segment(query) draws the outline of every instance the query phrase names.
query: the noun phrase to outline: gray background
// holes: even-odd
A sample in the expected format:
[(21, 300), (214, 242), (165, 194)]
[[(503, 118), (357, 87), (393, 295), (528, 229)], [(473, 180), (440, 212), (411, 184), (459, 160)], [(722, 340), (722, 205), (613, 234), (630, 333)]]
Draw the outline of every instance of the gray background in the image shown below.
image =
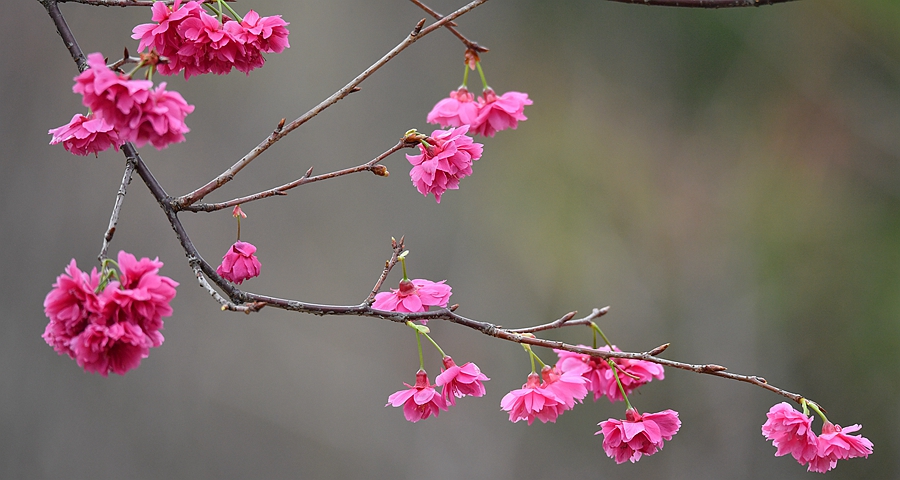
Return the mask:
[[(388, 159), (389, 179), (362, 174), (298, 188), (288, 196), (245, 206), (244, 239), (258, 245), (263, 275), (244, 284), (248, 290), (324, 303), (356, 304), (365, 296), (389, 254), (389, 237), (407, 235), (410, 275), (449, 282), (462, 314), (511, 327), (543, 323), (570, 311), (612, 305), (601, 326), (623, 348), (643, 350), (671, 341), (668, 358), (725, 364), (735, 372), (758, 374), (822, 403), (836, 424), (862, 423), (876, 450), (872, 458), (841, 462), (829, 478), (895, 478), (900, 475), (897, 410), (900, 333), (900, 135), (900, 9), (895, 2), (805, 1), (755, 9), (700, 11), (573, 0), (554, 2), (494, 0), (459, 21), (463, 32), (493, 49), (482, 60), (489, 81), (498, 91), (525, 90), (534, 101), (519, 129), (488, 138), (474, 174), (437, 204), (413, 189), (402, 153)], [(432, 323), (433, 336), (459, 361), (476, 361), (491, 378), (485, 398), (464, 400), (438, 418), (410, 425), (398, 409), (383, 408), (388, 395), (413, 380), (417, 364), (414, 337), (408, 328), (372, 319), (303, 316), (270, 309), (251, 316), (223, 312), (195, 283), (169, 226), (138, 179), (131, 185), (113, 248), (164, 260), (163, 273), (182, 283), (164, 330), (166, 342), (125, 377), (89, 375), (44, 344), (42, 300), (71, 257), (85, 270), (94, 264), (125, 161), (114, 151), (83, 159), (68, 154), (45, 133), (83, 110), (71, 87), (75, 69), (43, 8), (35, 1), (14, 1), (0, 15), (0, 87), (2, 148), (0, 262), (5, 267), (0, 356), (0, 478), (808, 478), (791, 458), (777, 458), (759, 430), (768, 408), (782, 398), (748, 385), (671, 370), (632, 399), (641, 411), (678, 410), (685, 425), (663, 451), (634, 465), (616, 465), (601, 449), (595, 423), (624, 414), (622, 405), (589, 401), (550, 425), (511, 424), (498, 405), (504, 393), (521, 385), (530, 367), (522, 349), (452, 325)], [(282, 117), (295, 118), (337, 89), (402, 39), (423, 14), (406, 1), (334, 1), (237, 3), (291, 21), (291, 48), (248, 76), (161, 78), (198, 108), (188, 119), (188, 141), (161, 151), (142, 149), (144, 159), (171, 195), (183, 194), (216, 175), (264, 138)], [(320, 173), (364, 162), (390, 147), (409, 128), (432, 131), (423, 119), (432, 105), (460, 83), (463, 48), (448, 32), (435, 32), (377, 73), (356, 93), (272, 148), (211, 199), (225, 200), (298, 178), (311, 165)], [(61, 7), (84, 50), (114, 57), (138, 44), (129, 38), (132, 26), (149, 21), (150, 11), (65, 4)], [(234, 223), (228, 212), (181, 216), (204, 257), (216, 262), (234, 239)], [(570, 329), (547, 337), (588, 343), (587, 329)], [(460, 2), (434, 1), (435, 9), (448, 13)], [(438, 356), (426, 348), (429, 371), (438, 372)]]

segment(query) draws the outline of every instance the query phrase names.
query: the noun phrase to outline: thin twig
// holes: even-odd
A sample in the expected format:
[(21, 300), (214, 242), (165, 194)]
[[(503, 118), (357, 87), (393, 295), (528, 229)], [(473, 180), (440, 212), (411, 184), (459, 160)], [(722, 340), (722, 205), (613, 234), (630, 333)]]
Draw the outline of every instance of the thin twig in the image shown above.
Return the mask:
[(366, 69), (350, 82), (313, 108), (301, 116), (287, 124), (283, 128), (273, 132), (262, 142), (220, 175), (203, 186), (191, 192), (176, 199), (175, 207), (181, 210), (199, 201), (211, 192), (228, 182), (254, 159), (276, 142), (326, 109), (355, 91), (361, 83), (405, 49), (420, 39), (453, 20), (486, 2), (488, 0), (475, 0), (423, 29), (421, 20), (407, 37), (372, 65)]
[(599, 309), (595, 308), (591, 314), (581, 319), (572, 320), (577, 312), (570, 312), (562, 317), (552, 322), (545, 324), (527, 328), (506, 330), (512, 333), (520, 334), (529, 333), (535, 333), (541, 331), (559, 328), (563, 326), (586, 325), (590, 325), (594, 319), (604, 315), (609, 312), (611, 307), (607, 306)]
[(218, 203), (200, 203), (188, 206), (182, 210), (194, 212), (210, 212), (228, 208), (273, 196), (284, 195), (286, 191), (297, 187), (306, 184), (359, 172), (364, 171), (373, 171), (373, 167), (390, 155), (404, 148), (408, 148), (415, 145), (402, 139), (399, 143), (368, 162), (357, 166), (315, 176), (310, 176), (311, 169), (303, 176), (293, 181), (277, 187), (250, 195)]
[[(148, 7), (160, 2), (155, 0), (56, 0), (60, 3), (78, 3), (93, 6), (118, 7)], [(174, 0), (166, 0), (161, 2), (170, 5), (174, 4)], [(197, 0), (201, 3), (209, 3), (217, 0)], [(237, 0), (224, 0), (227, 2), (233, 2)]]
[[(445, 25), (445, 27), (464, 43), (468, 49), (474, 50), (481, 53), (488, 52), (488, 48), (480, 45), (476, 42), (470, 40), (462, 34), (455, 28), (456, 24), (451, 22)], [(418, 6), (437, 20), (441, 20), (443, 16), (418, 0), (409, 0), (413, 3)]]
[(399, 259), (400, 254), (404, 251), (404, 236), (401, 237), (399, 242), (392, 238), (392, 255), (390, 259), (385, 262), (385, 266), (381, 274), (375, 284), (372, 290), (363, 303), (366, 305), (371, 306), (377, 293), (378, 293), (391, 270), (395, 266)]
[(189, 262), (201, 287), (205, 289), (216, 301), (222, 305), (222, 310), (243, 312), (247, 314), (258, 311), (266, 305), (261, 302), (249, 304), (238, 305), (220, 295), (208, 282), (197, 259), (190, 259)]
[(107, 229), (104, 235), (101, 250), (98, 256), (98, 260), (102, 262), (108, 258), (108, 251), (110, 243), (115, 233), (120, 212), (123, 205), (127, 187), (131, 182), (133, 173), (135, 169), (135, 158), (130, 156), (126, 158), (126, 165), (121, 183), (117, 192), (116, 198)]

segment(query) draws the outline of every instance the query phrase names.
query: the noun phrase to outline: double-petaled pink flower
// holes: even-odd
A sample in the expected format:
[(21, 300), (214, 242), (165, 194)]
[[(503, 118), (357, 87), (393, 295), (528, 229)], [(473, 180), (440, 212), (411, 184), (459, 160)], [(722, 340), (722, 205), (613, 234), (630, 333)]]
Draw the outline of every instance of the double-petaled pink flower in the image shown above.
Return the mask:
[(415, 279), (411, 280), (401, 280), (398, 289), (393, 289), (389, 292), (380, 292), (375, 296), (372, 308), (380, 310), (412, 313), (417, 312), (427, 312), (430, 306), (446, 307), (452, 292), (452, 288), (444, 283), (446, 281), (434, 282), (423, 279)]
[(238, 240), (237, 242), (232, 245), (223, 257), (222, 263), (218, 266), (216, 272), (224, 278), (236, 284), (240, 284), (245, 280), (258, 276), (260, 273), (261, 264), (255, 255), (257, 248), (252, 244)]
[[(65, 142), (66, 138), (71, 135), (87, 137), (86, 132), (93, 133), (91, 148), (99, 148), (108, 140), (116, 143), (133, 142), (139, 147), (149, 143), (158, 149), (166, 148), (170, 144), (184, 141), (184, 136), (189, 130), (184, 121), (187, 115), (194, 110), (194, 106), (188, 104), (179, 93), (167, 91), (164, 82), (152, 90), (153, 82), (146, 80), (133, 80), (108, 68), (101, 54), (93, 53), (87, 56), (89, 68), (76, 77), (73, 91), (83, 96), (82, 103), (92, 111), (91, 120), (77, 123), (81, 118), (76, 116), (70, 124), (50, 131), (54, 136), (54, 142), (58, 138)], [(106, 138), (100, 137), (101, 132)]]
[(762, 427), (762, 433), (777, 449), (775, 456), (782, 456), (789, 453), (802, 465), (808, 465), (808, 471), (824, 473), (834, 468), (838, 460), (868, 456), (873, 450), (873, 443), (864, 437), (847, 434), (860, 430), (861, 426), (856, 424), (845, 428), (827, 422), (823, 425), (821, 435), (816, 436), (811, 427), (812, 418), (796, 410), (786, 402), (781, 402), (771, 408), (767, 414), (767, 420)]
[(551, 392), (564, 407), (560, 412), (572, 409), (576, 402), (581, 403), (588, 393), (587, 382), (583, 375), (588, 370), (586, 366), (571, 365), (569, 370), (561, 370), (558, 365), (553, 367), (549, 366), (544, 366), (541, 371), (541, 376), (543, 381), (542, 386), (546, 391)]
[(530, 373), (526, 382), (521, 389), (514, 390), (506, 394), (501, 400), (501, 406), (502, 410), (509, 412), (509, 420), (514, 423), (524, 419), (530, 425), (537, 419), (544, 423), (551, 422), (555, 423), (556, 419), (566, 408), (566, 404), (558, 398), (554, 392), (541, 387), (541, 377), (536, 373)]
[(448, 405), (455, 405), (456, 399), (466, 396), (480, 397), (487, 393), (482, 382), (490, 380), (474, 363), (468, 362), (461, 366), (457, 366), (450, 356), (444, 356), (443, 361), (445, 370), (441, 374), (436, 377), (436, 385), (442, 387), (441, 393)]
[(419, 146), (421, 155), (405, 155), (413, 167), (410, 172), (411, 179), (419, 192), (426, 196), (430, 193), (434, 194), (436, 200), (439, 204), (442, 194), (449, 189), (458, 189), (460, 179), (472, 174), (472, 163), (480, 158), (483, 152), (483, 144), (476, 143), (465, 134), (469, 129), (468, 125), (448, 130), (435, 130), (430, 137), (426, 138)]
[(251, 9), (240, 22), (223, 16), (224, 24), (217, 18), (208, 14), (197, 1), (192, 1), (182, 4), (177, 0), (171, 7), (162, 3), (155, 3), (152, 8), (152, 23), (139, 25), (134, 28), (132, 38), (140, 40), (139, 50), (151, 49), (167, 59), (156, 67), (161, 74), (172, 75), (184, 71), (185, 78), (208, 73), (227, 74), (234, 68), (248, 74), (252, 70), (263, 66), (265, 59), (262, 53), (279, 53), (289, 46), (287, 24), (280, 16), (261, 17)]
[(641, 414), (630, 408), (626, 413), (626, 420), (620, 420), (611, 418), (606, 421), (600, 422), (601, 430), (594, 434), (603, 434), (604, 438), (602, 445), (607, 455), (619, 464), (629, 461), (633, 463), (639, 460), (642, 456), (651, 455), (663, 448), (664, 441), (670, 440), (677, 432), (681, 425), (677, 412), (669, 409), (656, 413)]
[(476, 102), (464, 86), (457, 90), (452, 92), (449, 97), (439, 101), (426, 117), (427, 122), (439, 124), (443, 127), (451, 126), (458, 127), (469, 125), (469, 134), (493, 137), (497, 131), (508, 129), (516, 129), (519, 121), (528, 120), (524, 113), (524, 107), (533, 103), (526, 93), (511, 91), (498, 96), (491, 88), (486, 88)]
[(60, 354), (67, 354), (86, 370), (106, 376), (111, 372), (121, 375), (138, 366), (143, 358), (148, 356), (150, 348), (159, 346), (165, 341), (160, 331), (163, 327), (162, 318), (172, 314), (170, 303), (175, 295), (178, 282), (157, 274), (162, 262), (145, 258), (138, 260), (131, 254), (119, 251), (118, 262), (120, 270), (118, 281), (110, 281), (99, 291), (101, 277), (95, 268), (89, 274), (79, 270), (73, 258), (64, 274), (59, 276), (44, 301), (45, 312), (50, 320), (42, 337)]
[(48, 131), (52, 137), (50, 145), (62, 143), (65, 150), (76, 155), (85, 156), (92, 153), (96, 156), (98, 152), (107, 150), (111, 147), (117, 150), (121, 142), (112, 124), (105, 119), (91, 115), (87, 116), (77, 113), (68, 124)]
[[(612, 402), (624, 400), (615, 378), (617, 372), (626, 394), (630, 394), (639, 387), (655, 379), (664, 380), (664, 368), (660, 365), (648, 361), (617, 358), (613, 359), (617, 367), (614, 371), (605, 360), (587, 355), (560, 350), (554, 350), (559, 356), (558, 368), (564, 371), (583, 365), (586, 367), (583, 374), (588, 383), (588, 387), (594, 394), (594, 401), (605, 395)], [(597, 349), (603, 351), (622, 351), (616, 347), (603, 346)]]
[(394, 393), (389, 396), (387, 406), (399, 407), (403, 406), (404, 415), (407, 420), (414, 423), (427, 418), (433, 414), (436, 418), (442, 410), (448, 410), (446, 402), (440, 393), (436, 391), (435, 386), (431, 384), (424, 370), (419, 370), (416, 374), (416, 380), (415, 385), (404, 384), (409, 388)]

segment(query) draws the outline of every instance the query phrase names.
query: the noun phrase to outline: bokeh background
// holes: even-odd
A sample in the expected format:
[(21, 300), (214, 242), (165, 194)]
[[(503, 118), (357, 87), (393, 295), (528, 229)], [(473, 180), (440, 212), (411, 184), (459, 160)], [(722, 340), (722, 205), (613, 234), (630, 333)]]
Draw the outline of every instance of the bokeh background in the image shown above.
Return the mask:
[[(597, 0), (535, 1), (494, 0), (458, 21), (463, 32), (492, 49), (482, 60), (490, 84), (499, 91), (524, 90), (534, 101), (519, 128), (484, 140), (485, 152), (474, 173), (438, 204), (413, 189), (403, 155), (388, 158), (389, 179), (362, 174), (302, 187), (283, 197), (247, 205), (242, 238), (257, 245), (264, 275), (245, 283), (246, 289), (321, 303), (354, 304), (364, 298), (390, 253), (389, 238), (406, 234), (411, 276), (448, 281), (463, 315), (508, 326), (527, 326), (555, 319), (569, 311), (612, 305), (601, 326), (619, 347), (641, 351), (669, 341), (668, 358), (724, 364), (736, 372), (755, 374), (822, 403), (836, 424), (861, 423), (876, 452), (867, 460), (842, 461), (829, 478), (900, 478), (900, 361), (900, 4), (890, 1), (807, 0), (763, 8), (708, 11), (617, 4)], [(182, 283), (164, 330), (166, 342), (125, 377), (89, 375), (44, 344), (42, 300), (71, 257), (85, 270), (94, 264), (125, 161), (115, 151), (80, 159), (49, 143), (47, 132), (83, 110), (71, 87), (76, 70), (40, 3), (9, 1), (0, 17), (0, 115), (3, 294), (0, 370), (0, 478), (730, 478), (806, 478), (811, 475), (790, 458), (778, 458), (759, 432), (767, 410), (783, 398), (745, 384), (673, 370), (632, 398), (641, 411), (679, 410), (684, 427), (663, 451), (636, 464), (617, 465), (603, 454), (595, 423), (623, 415), (623, 405), (589, 401), (549, 425), (511, 424), (498, 405), (504, 393), (522, 385), (530, 365), (521, 348), (450, 324), (431, 323), (435, 338), (459, 361), (476, 361), (491, 378), (486, 398), (464, 400), (438, 418), (410, 425), (398, 409), (383, 407), (388, 395), (412, 380), (418, 364), (413, 333), (404, 327), (374, 319), (306, 316), (268, 309), (254, 315), (224, 313), (195, 283), (172, 231), (137, 176), (128, 193), (113, 248), (164, 260), (163, 273)], [(182, 194), (214, 177), (264, 138), (282, 117), (295, 118), (337, 89), (402, 39), (424, 14), (407, 1), (256, 1), (236, 5), (291, 21), (291, 48), (251, 74), (163, 79), (195, 106), (187, 142), (164, 150), (142, 149), (143, 157), (170, 194)], [(391, 146), (409, 128), (431, 131), (424, 119), (431, 106), (461, 82), (463, 47), (449, 32), (435, 32), (379, 71), (355, 93), (279, 143), (210, 198), (222, 201), (295, 179), (313, 165), (318, 173), (363, 163)], [(148, 8), (101, 8), (64, 3), (63, 12), (85, 52), (100, 51), (112, 58), (138, 44), (129, 38), (132, 27), (151, 18)], [(215, 263), (234, 239), (234, 221), (227, 212), (181, 216), (204, 257)], [(587, 328), (546, 334), (573, 343), (591, 342)], [(434, 0), (432, 6), (445, 14), (463, 2)], [(431, 374), (439, 370), (438, 356), (426, 348)]]

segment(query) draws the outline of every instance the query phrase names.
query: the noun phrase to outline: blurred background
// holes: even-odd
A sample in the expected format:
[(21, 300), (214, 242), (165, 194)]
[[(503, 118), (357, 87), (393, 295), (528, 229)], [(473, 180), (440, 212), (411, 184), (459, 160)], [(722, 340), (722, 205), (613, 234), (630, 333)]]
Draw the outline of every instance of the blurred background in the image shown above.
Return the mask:
[[(611, 304), (600, 325), (621, 349), (642, 351), (670, 341), (667, 359), (718, 363), (814, 399), (841, 425), (859, 423), (876, 448), (870, 459), (841, 461), (828, 478), (900, 478), (900, 361), (900, 29), (900, 3), (881, 1), (808, 0), (760, 8), (709, 11), (619, 4), (595, 0), (533, 1), (494, 0), (457, 21), (465, 34), (492, 49), (481, 58), (488, 81), (498, 92), (521, 90), (534, 99), (518, 129), (483, 140), (486, 152), (459, 190), (446, 193), (440, 205), (415, 192), (402, 153), (387, 159), (390, 178), (361, 174), (297, 188), (287, 196), (245, 205), (242, 238), (256, 245), (264, 274), (243, 284), (251, 291), (321, 303), (356, 304), (365, 297), (390, 254), (390, 238), (406, 235), (411, 277), (449, 281), (462, 315), (507, 326), (528, 326)], [(617, 465), (603, 453), (596, 423), (625, 413), (623, 405), (589, 401), (550, 424), (512, 424), (498, 406), (503, 394), (524, 384), (530, 363), (521, 348), (457, 326), (432, 322), (433, 335), (458, 362), (475, 361), (490, 378), (487, 397), (463, 400), (439, 417), (411, 425), (398, 409), (384, 407), (387, 396), (413, 380), (418, 365), (414, 336), (408, 328), (376, 319), (299, 315), (268, 308), (251, 316), (223, 312), (196, 283), (165, 217), (137, 177), (129, 190), (112, 248), (165, 261), (162, 273), (182, 283), (164, 328), (166, 342), (126, 376), (92, 376), (45, 344), (42, 300), (71, 258), (88, 271), (97, 255), (125, 162), (121, 154), (106, 151), (97, 158), (70, 156), (45, 133), (84, 109), (70, 87), (76, 70), (44, 9), (37, 1), (15, 1), (0, 19), (0, 118), (2, 219), (0, 261), (5, 267), (0, 362), (0, 478), (730, 478), (807, 478), (810, 474), (790, 457), (778, 458), (759, 432), (768, 408), (785, 399), (747, 384), (673, 370), (632, 397), (640, 411), (678, 410), (684, 426), (664, 450), (635, 464)], [(211, 179), (264, 139), (282, 117), (295, 118), (335, 91), (400, 41), (425, 14), (407, 1), (257, 1), (235, 5), (291, 21), (291, 48), (249, 75), (160, 78), (194, 105), (187, 142), (161, 150), (142, 148), (143, 158), (170, 194), (181, 195)], [(312, 165), (318, 173), (360, 164), (390, 147), (410, 128), (431, 132), (424, 115), (461, 82), (464, 47), (448, 32), (437, 32), (416, 44), (364, 83), (364, 87), (270, 149), (209, 200), (226, 200), (296, 179)], [(133, 25), (150, 21), (150, 10), (61, 5), (82, 49), (116, 58), (126, 46), (134, 53)], [(235, 238), (231, 212), (181, 216), (203, 256), (215, 265)], [(588, 328), (547, 333), (548, 338), (589, 344)], [(462, 1), (432, 0), (432, 7), (447, 14)], [(434, 378), (440, 358), (426, 346), (426, 365)]]

